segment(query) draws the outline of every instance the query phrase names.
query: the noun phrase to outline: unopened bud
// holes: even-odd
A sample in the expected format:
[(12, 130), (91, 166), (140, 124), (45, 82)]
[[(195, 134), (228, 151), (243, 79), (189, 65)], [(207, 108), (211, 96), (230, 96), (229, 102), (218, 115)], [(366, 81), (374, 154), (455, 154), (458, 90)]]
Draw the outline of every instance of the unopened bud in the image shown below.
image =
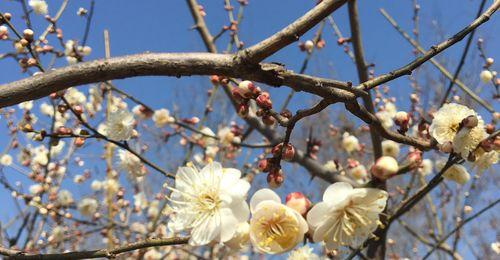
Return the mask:
[(410, 118), (407, 112), (403, 111), (398, 111), (395, 115), (394, 120), (395, 124), (401, 127), (407, 127), (409, 122)]
[(263, 109), (271, 109), (272, 107), (272, 102), (269, 97), (269, 93), (265, 92), (263, 92), (256, 98), (256, 102), (259, 107)]
[[(283, 143), (281, 143), (273, 147), (272, 152), (272, 153), (275, 157), (280, 155), (279, 154), (282, 152), (282, 159), (289, 161), (292, 160), (295, 154), (295, 149), (290, 143), (286, 144), (284, 148), (281, 147), (283, 147)], [(283, 149), (283, 153), (282, 151)]]
[(23, 32), (23, 38), (30, 42), (33, 40), (34, 32), (30, 29), (25, 29)]
[(478, 119), (475, 115), (471, 115), (462, 120), (462, 122), (463, 126), (469, 128), (473, 128), (477, 126), (478, 124)]
[(263, 172), (268, 172), (270, 167), (269, 168), (270, 164), (268, 160), (269, 159), (261, 159), (263, 160), (259, 160), (258, 165), (259, 170)]
[(371, 173), (376, 177), (382, 180), (385, 180), (396, 174), (399, 168), (397, 161), (392, 157), (388, 156), (381, 156), (375, 163), (372, 167), (371, 169)]
[(305, 195), (300, 192), (292, 192), (287, 195), (285, 205), (293, 209), (303, 216), (305, 216), (311, 205), (310, 201)]
[(282, 170), (278, 168), (274, 168), (268, 173), (267, 178), (267, 182), (270, 188), (279, 188), (284, 181), (284, 176)]

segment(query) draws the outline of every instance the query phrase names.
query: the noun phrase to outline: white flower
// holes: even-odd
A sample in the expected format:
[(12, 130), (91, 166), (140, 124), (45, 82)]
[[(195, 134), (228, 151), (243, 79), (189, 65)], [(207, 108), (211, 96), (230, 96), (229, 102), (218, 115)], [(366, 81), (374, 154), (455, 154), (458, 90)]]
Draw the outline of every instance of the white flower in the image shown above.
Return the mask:
[(140, 159), (138, 157), (126, 150), (120, 149), (118, 152), (119, 162), (118, 167), (123, 171), (127, 172), (130, 176), (135, 177), (141, 177), (145, 175), (146, 173), (145, 169), (142, 164)]
[(145, 209), (147, 206), (148, 208), (148, 202), (146, 196), (147, 195), (143, 192), (139, 192), (133, 196), (134, 200), (134, 206), (139, 208), (141, 209)]
[(4, 154), (4, 155), (0, 157), (0, 164), (4, 166), (9, 166), (11, 165), (13, 160), (11, 155), (7, 154)]
[(429, 132), (432, 137), (437, 140), (438, 143), (441, 144), (448, 142), (452, 142), (458, 130), (459, 126), (463, 119), (467, 117), (472, 115), (477, 116), (474, 110), (470, 109), (465, 106), (459, 104), (453, 103), (449, 103), (443, 105), (438, 111), (433, 114), (433, 120), (429, 128)]
[(347, 132), (346, 131), (343, 135), (342, 142), (342, 147), (349, 153), (359, 149), (359, 142), (357, 138), (355, 136), (351, 135)]
[(318, 260), (320, 259), (319, 256), (314, 253), (313, 252), (313, 248), (311, 248), (307, 245), (300, 248), (293, 250), (289, 255), (287, 259), (288, 260)]
[(391, 140), (384, 140), (382, 143), (382, 148), (384, 157), (385, 156), (390, 156), (396, 158), (397, 158), (400, 152), (400, 149), (399, 144)]
[(134, 130), (134, 119), (132, 114), (126, 110), (116, 110), (118, 111), (111, 112), (108, 119), (106, 123), (106, 133), (108, 137), (114, 140), (119, 141), (123, 141), (128, 140), (132, 137)]
[(394, 122), (392, 118), (391, 114), (384, 110), (385, 111), (380, 111), (376, 113), (376, 117), (381, 121), (383, 127), (388, 129), (391, 128), (394, 124)]
[(491, 249), (498, 255), (500, 255), (500, 242), (498, 241), (494, 242), (491, 245)]
[(332, 160), (328, 160), (323, 166), (327, 171), (334, 172), (338, 172), (342, 170), (342, 169), (341, 165), (336, 163), (336, 162)]
[(102, 189), (103, 185), (103, 183), (101, 181), (95, 180), (93, 181), (92, 181), (91, 185), (91, 189), (94, 191), (98, 191)]
[(144, 255), (144, 259), (147, 260), (158, 260), (162, 259), (162, 253), (155, 249), (149, 249)]
[(102, 187), (105, 191), (110, 193), (111, 194), (116, 194), (118, 191), (120, 187), (120, 185), (118, 181), (114, 179), (107, 179), (107, 180), (103, 182), (103, 187)]
[(29, 6), (32, 8), (35, 13), (35, 14), (42, 15), (46, 15), (48, 12), (48, 7), (47, 3), (43, 0), (30, 0), (29, 2)]
[(358, 181), (363, 179), (367, 177), (367, 171), (365, 166), (361, 164), (356, 165), (356, 166), (348, 168), (348, 175), (352, 177), (354, 179)]
[(236, 251), (245, 248), (245, 247), (248, 243), (250, 238), (249, 235), (250, 230), (250, 226), (248, 222), (242, 222), (238, 224), (236, 231), (232, 238), (224, 243), (227, 246)]
[(88, 198), (83, 198), (78, 205), (78, 209), (80, 213), (81, 214), (85, 216), (91, 216), (95, 214), (97, 210), (98, 206), (98, 202), (94, 199)]
[(34, 184), (29, 187), (29, 191), (32, 195), (36, 195), (40, 194), (43, 190), (43, 186), (40, 184)]
[(40, 112), (45, 115), (52, 117), (54, 114), (54, 108), (53, 106), (48, 104), (44, 102), (40, 106)]
[(33, 149), (32, 149), (31, 153), (33, 154), (32, 163), (32, 165), (36, 165), (37, 164), (42, 165), (46, 165), (48, 162), (48, 152), (47, 148), (43, 145), (41, 145), (37, 147)]
[(56, 242), (54, 243), (61, 242), (64, 238), (64, 228), (60, 226), (55, 226), (52, 230), (51, 234), (48, 238), (48, 241), (51, 242)]
[(202, 142), (205, 147), (212, 146), (216, 145), (216, 139), (212, 138), (216, 136), (214, 132), (208, 127), (203, 127), (200, 132), (203, 134), (199, 134), (195, 135), (198, 137), (195, 139), (201, 139)]
[(395, 117), (396, 113), (397, 113), (397, 109), (394, 103), (392, 102), (389, 102), (385, 103), (384, 107), (384, 111), (386, 111), (391, 118)]
[(317, 242), (322, 241), (326, 242), (326, 247), (330, 250), (336, 249), (340, 246), (346, 246), (357, 247), (361, 245), (377, 227), (379, 220), (379, 214), (382, 212), (386, 205), (388, 195), (385, 191), (373, 188), (353, 188), (349, 183), (338, 182), (329, 186), (326, 190), (323, 196), (323, 201), (315, 205), (309, 212), (306, 219), (313, 230), (313, 241)]
[(307, 40), (304, 44), (304, 49), (308, 52), (310, 53), (310, 51), (311, 53), (314, 47), (314, 42), (311, 40)]
[(457, 133), (453, 139), (453, 148), (454, 152), (461, 154), (462, 158), (467, 159), (470, 153), (476, 149), (480, 142), (488, 137), (487, 133), (484, 126), (484, 121), (478, 115), (478, 125), (472, 128), (462, 127)]
[(492, 80), (493, 76), (494, 75), (490, 72), (492, 71), (487, 70), (483, 70), (480, 74), (480, 78), (482, 82), (486, 84), (487, 83), (488, 83)]
[(73, 201), (72, 193), (70, 191), (66, 190), (62, 190), (58, 192), (57, 199), (61, 206), (69, 206)]
[(70, 65), (73, 65), (78, 63), (78, 59), (74, 57), (70, 56), (66, 56), (67, 63)]
[(225, 242), (231, 239), (236, 231), (238, 223), (247, 221), (249, 213), (248, 205), (245, 200), (250, 184), (245, 180), (241, 179), (241, 172), (236, 169), (227, 168), (223, 169), (220, 163), (212, 162), (199, 171), (193, 167), (180, 167), (177, 172), (175, 186), (171, 195), (172, 209), (175, 213), (173, 218), (169, 224), (169, 228), (175, 232), (186, 230), (190, 230), (191, 236), (189, 243), (192, 245), (205, 245), (212, 241), (216, 241)]
[(60, 139), (56, 145), (50, 147), (50, 151), (51, 157), (55, 157), (60, 154), (63, 149), (65, 146), (65, 142), (61, 140)]
[(233, 133), (229, 127), (226, 127), (222, 128), (218, 131), (217, 136), (219, 137), (221, 145), (225, 147), (231, 145), (235, 137), (234, 133)]
[[(457, 182), (457, 183), (462, 185), (466, 183), (470, 178), (470, 175), (465, 167), (459, 164), (454, 164), (448, 168), (443, 174), (443, 178)], [(436, 162), (435, 166), (437, 171), (441, 171), (444, 167), (446, 165), (446, 161), (442, 160), (440, 160)]]
[(418, 171), (421, 175), (425, 176), (431, 174), (433, 170), (433, 164), (431, 160), (429, 159), (424, 159), (422, 162), (421, 166)]
[(269, 189), (261, 189), (254, 194), (251, 199), (250, 204), (252, 215), (250, 222), (250, 238), (253, 245), (259, 252), (274, 254), (282, 253), (290, 250), (303, 240), (304, 236), (308, 229), (307, 223), (299, 213), (293, 209), (281, 204), (281, 200), (275, 192)]
[(492, 151), (485, 153), (484, 153), (477, 158), (476, 157), (476, 161), (473, 162), (473, 168), (475, 168), (480, 175), (482, 173), (493, 165), (497, 163), (498, 163), (499, 158), (499, 154), (497, 151), (493, 150)]
[(175, 120), (174, 118), (170, 116), (170, 112), (166, 109), (158, 109), (160, 110), (155, 110), (153, 115), (152, 118), (153, 122), (154, 122), (156, 127), (160, 128), (166, 125), (167, 124), (173, 123)]
[(75, 88), (72, 87), (67, 89), (64, 96), (71, 105), (80, 105), (86, 102), (86, 98), (85, 94), (81, 92)]
[(18, 106), (20, 109), (27, 110), (31, 110), (33, 106), (33, 101), (24, 101), (26, 102), (22, 102), (18, 104)]

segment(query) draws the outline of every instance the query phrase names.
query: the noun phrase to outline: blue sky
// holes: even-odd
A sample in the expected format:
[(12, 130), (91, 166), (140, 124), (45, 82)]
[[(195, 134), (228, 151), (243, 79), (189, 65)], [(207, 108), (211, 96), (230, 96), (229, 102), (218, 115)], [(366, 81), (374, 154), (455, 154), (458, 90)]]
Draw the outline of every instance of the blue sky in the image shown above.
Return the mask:
[[(97, 0), (88, 43), (93, 49), (92, 54), (86, 59), (95, 59), (104, 57), (103, 38), (103, 29), (109, 29), (111, 41), (111, 55), (116, 56), (146, 52), (195, 52), (206, 51), (196, 31), (189, 29), (194, 23), (184, 1), (178, 0), (163, 1), (157, 0), (134, 1), (130, 0)], [(410, 0), (358, 0), (361, 20), (362, 36), (367, 61), (376, 64), (376, 74), (385, 73), (407, 63), (414, 57), (411, 46), (394, 30), (377, 10), (384, 7), (404, 29), (410, 32), (412, 27), (412, 5)], [(250, 4), (245, 9), (239, 37), (249, 46), (271, 35), (300, 16), (314, 5), (314, 0), (250, 0)], [(161, 77), (142, 77), (113, 81), (121, 88), (149, 104), (154, 108), (166, 107), (172, 110), (174, 104), (182, 108), (194, 101), (182, 89), (204, 94), (209, 87), (205, 78), (195, 77), (178, 79)], [(479, 0), (422, 0), (418, 2), (421, 7), (421, 44), (425, 49), (456, 32), (474, 19)], [(315, 75), (357, 82), (356, 71), (350, 60), (336, 44), (336, 39), (331, 28), (327, 25), (322, 35), (328, 45), (321, 52), (313, 54), (307, 73)], [(83, 34), (85, 20), (75, 15), (79, 7), (87, 8), (90, 1), (72, 0), (60, 21), (66, 39), (79, 39)], [(491, 21), (480, 27), (476, 35), (484, 38), (489, 56), (500, 59), (499, 49), (492, 46), (500, 46), (500, 40), (498, 32), (500, 20), (495, 16)], [(200, 2), (205, 8), (208, 14), (205, 18), (213, 35), (218, 32), (222, 26), (227, 24), (227, 16), (222, 7), (222, 1), (205, 0)], [(304, 55), (299, 51), (295, 43), (267, 59), (285, 64), (288, 69), (299, 71)], [(25, 77), (12, 59), (0, 60), (0, 84)], [(465, 43), (461, 42), (438, 56), (438, 58), (446, 57), (446, 67), (453, 72)], [(403, 77), (390, 83), (392, 95), (403, 98), (409, 91), (409, 81)], [(340, 27), (344, 35), (349, 36), (347, 7), (343, 7), (332, 15)], [(300, 94), (293, 98), (292, 110), (307, 106), (311, 103), (311, 96)], [(204, 97), (194, 99), (195, 106), (181, 113), (182, 117), (203, 112)], [(0, 10), (19, 14), (19, 5), (16, 1), (0, 0)], [(476, 71), (472, 74), (466, 66), (462, 75), (469, 75), (463, 80), (474, 87), (481, 86)], [(270, 90), (273, 98), (278, 105), (289, 91), (285, 88)], [(41, 16), (33, 17), (36, 31), (45, 28), (46, 24)], [(7, 193), (0, 189), (0, 202), (8, 207), (12, 205)], [(467, 59), (478, 64), (477, 52), (474, 43)], [(52, 15), (60, 5), (61, 0), (50, 0), (49, 11)], [(219, 49), (225, 49), (228, 38), (225, 34), (219, 41)], [(0, 42), (0, 54), (9, 48), (9, 44)], [(13, 215), (1, 209), (0, 220)], [(311, 39), (315, 29), (303, 36), (301, 40)], [(426, 73), (437, 75), (433, 67), (427, 66)], [(18, 18), (13, 23), (20, 29), (24, 28)], [(408, 108), (408, 103), (398, 102), (402, 110)], [(0, 147), (4, 147), (8, 139), (0, 138)], [(55, 66), (63, 66), (67, 63), (62, 58)], [(482, 96), (489, 96), (488, 88), (483, 88)], [(486, 114), (484, 109), (478, 108), (479, 113)], [(44, 65), (48, 63), (49, 59), (43, 59)], [(498, 110), (498, 101), (493, 105)], [(155, 158), (156, 162), (161, 162), (161, 158)]]

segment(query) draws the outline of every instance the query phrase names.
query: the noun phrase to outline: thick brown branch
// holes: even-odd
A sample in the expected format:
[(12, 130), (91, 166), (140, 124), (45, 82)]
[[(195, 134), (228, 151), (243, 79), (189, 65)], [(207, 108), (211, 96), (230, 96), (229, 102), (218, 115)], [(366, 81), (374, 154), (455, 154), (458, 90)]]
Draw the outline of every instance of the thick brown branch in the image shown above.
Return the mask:
[(343, 82), (297, 74), (283, 69), (283, 67), (272, 64), (264, 64), (250, 68), (243, 68), (235, 63), (233, 55), (225, 54), (193, 53), (148, 53), (93, 61), (76, 64), (0, 86), (0, 107), (10, 106), (24, 101), (36, 99), (73, 86), (138, 76), (173, 76), (178, 77), (196, 75), (213, 75), (213, 74), (252, 80), (274, 86), (287, 85), (297, 91), (304, 91), (327, 98), (337, 98), (344, 101), (357, 98), (354, 92), (345, 90), (350, 88), (348, 84)]

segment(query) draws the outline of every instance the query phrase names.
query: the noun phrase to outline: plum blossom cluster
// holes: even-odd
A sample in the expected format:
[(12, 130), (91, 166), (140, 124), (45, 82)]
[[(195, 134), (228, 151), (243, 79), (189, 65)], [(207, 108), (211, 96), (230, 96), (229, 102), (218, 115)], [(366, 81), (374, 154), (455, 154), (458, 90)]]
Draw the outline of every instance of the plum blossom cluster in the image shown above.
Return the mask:
[[(168, 226), (174, 232), (187, 232), (190, 236), (189, 243), (194, 246), (201, 246), (216, 242), (223, 243), (234, 248), (241, 248), (250, 243), (258, 252), (270, 254), (279, 254), (290, 251), (307, 238), (314, 242), (324, 242), (328, 251), (343, 247), (356, 247), (372, 235), (373, 231), (380, 225), (379, 215), (385, 208), (388, 195), (385, 191), (373, 188), (353, 188), (350, 184), (341, 182), (330, 185), (325, 191), (322, 202), (314, 205), (300, 192), (293, 192), (287, 196), (284, 204), (275, 192), (266, 188), (256, 191), (247, 204), (246, 199), (251, 184), (241, 176), (239, 169), (223, 168), (219, 162), (210, 162), (199, 171), (193, 164), (178, 169), (174, 187), (169, 188), (173, 193), (167, 198), (171, 203), (172, 215)], [(316, 257), (308, 247), (294, 250), (290, 255), (290, 259), (299, 259), (304, 256)]]
[[(498, 137), (489, 138), (489, 135), (493, 133), (494, 129), (493, 125), (485, 125), (484, 120), (473, 110), (465, 106), (455, 103), (450, 103), (445, 105), (433, 114), (433, 119), (429, 128), (429, 132), (439, 145), (442, 152), (449, 153), (453, 153), (462, 158), (470, 162), (474, 168), (476, 168), (479, 174), (486, 170), (498, 162), (500, 146)], [(470, 177), (465, 167), (461, 165), (453, 165), (444, 173), (443, 177), (453, 180), (463, 185)], [(444, 165), (444, 162), (439, 162), (436, 166), (441, 169)]]

